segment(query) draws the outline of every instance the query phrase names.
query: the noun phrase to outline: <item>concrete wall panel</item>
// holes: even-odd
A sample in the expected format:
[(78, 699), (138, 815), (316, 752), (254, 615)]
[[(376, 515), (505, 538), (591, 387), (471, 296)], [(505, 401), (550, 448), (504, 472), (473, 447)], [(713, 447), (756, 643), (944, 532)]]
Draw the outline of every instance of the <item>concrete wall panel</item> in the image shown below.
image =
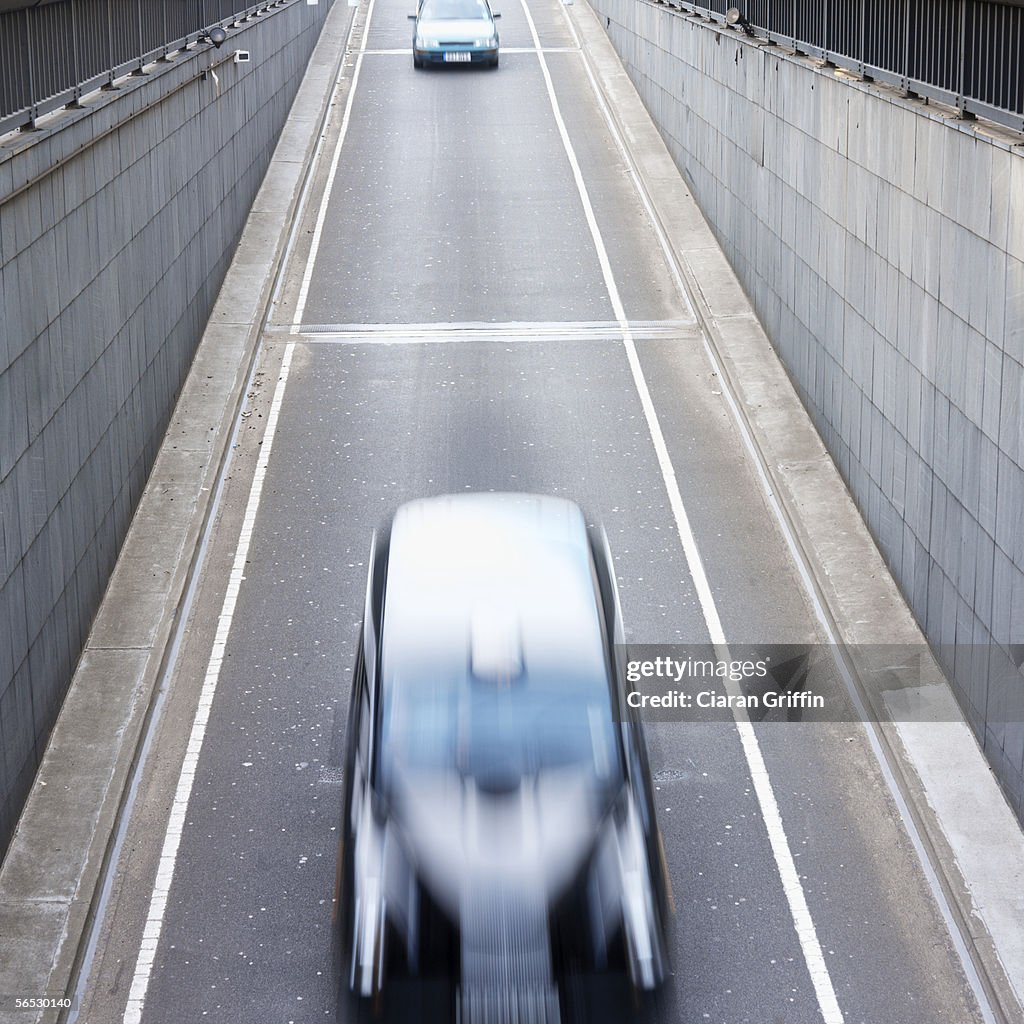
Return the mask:
[(0, 535), (0, 854), (9, 838), (199, 339), (330, 4), (309, 6), (298, 1), (237, 29), (231, 41), (255, 55), (251, 64), (221, 64), (218, 85), (199, 76), (215, 55), (207, 46), (187, 52), (114, 90), (86, 98), (86, 110), (60, 114), (42, 131), (0, 140)]
[(956, 645), (947, 665), (955, 689), (1018, 814), (1024, 807), (1024, 729), (1020, 725), (1024, 677), (1009, 648), (1024, 641), (1024, 151), (1004, 140), (886, 91), (645, 0), (592, 0), (671, 152), (748, 294), (918, 620), (933, 643)]

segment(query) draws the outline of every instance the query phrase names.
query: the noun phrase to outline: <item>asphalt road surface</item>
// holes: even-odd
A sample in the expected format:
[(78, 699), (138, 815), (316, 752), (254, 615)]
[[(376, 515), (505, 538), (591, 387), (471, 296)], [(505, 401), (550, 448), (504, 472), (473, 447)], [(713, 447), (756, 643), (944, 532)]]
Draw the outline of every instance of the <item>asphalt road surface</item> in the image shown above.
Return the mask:
[[(627, 638), (635, 643), (709, 642), (707, 606), (687, 562), (666, 484), (665, 460), (674, 471), (724, 635), (730, 643), (815, 640), (815, 618), (700, 342), (699, 329), (674, 280), (598, 104), (564, 11), (556, 0), (501, 0), (502, 67), (413, 70), (408, 0), (376, 0), (360, 11), (313, 193), (328, 198), (319, 227), (317, 201), (310, 206), (289, 261), (170, 696), (151, 752), (107, 907), (80, 1021), (116, 1022), (138, 1009), (145, 1024), (301, 1022), (349, 1020), (353, 1007), (340, 991), (340, 952), (331, 920), (347, 701), (372, 529), (403, 500), (461, 490), (527, 490), (570, 496), (608, 530), (621, 589)], [(827, 994), (848, 1024), (962, 1024), (982, 1018), (860, 725), (840, 722), (756, 723), (752, 731), (778, 810), (769, 814), (736, 724), (659, 723), (648, 729), (658, 808), (676, 906), (672, 937), (674, 975), (649, 1011), (661, 1021), (802, 1024), (836, 1019)], [(194, 779), (159, 928), (143, 935), (171, 807), (267, 424), (274, 417), (275, 435), (201, 748), (190, 748)], [(630, 1005), (622, 992), (585, 986), (571, 1010), (579, 1019), (622, 1019)], [(401, 991), (381, 1008), (385, 1019), (431, 1019), (448, 994)], [(144, 1003), (131, 988), (145, 967)], [(796, 872), (780, 867), (781, 841)]]

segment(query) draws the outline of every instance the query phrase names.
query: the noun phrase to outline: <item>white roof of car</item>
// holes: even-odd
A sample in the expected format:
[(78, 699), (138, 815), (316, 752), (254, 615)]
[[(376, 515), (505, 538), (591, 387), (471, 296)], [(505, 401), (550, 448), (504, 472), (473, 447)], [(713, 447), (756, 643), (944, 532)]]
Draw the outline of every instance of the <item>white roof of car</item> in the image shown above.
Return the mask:
[(600, 617), (585, 522), (578, 506), (567, 500), (549, 496), (503, 493), (469, 493), (415, 500), (399, 508), (392, 525), (382, 639), (382, 666), (387, 676), (416, 674), (417, 666), (431, 674), (439, 669), (499, 681), (543, 669), (545, 674), (564, 671), (576, 678), (607, 678)]

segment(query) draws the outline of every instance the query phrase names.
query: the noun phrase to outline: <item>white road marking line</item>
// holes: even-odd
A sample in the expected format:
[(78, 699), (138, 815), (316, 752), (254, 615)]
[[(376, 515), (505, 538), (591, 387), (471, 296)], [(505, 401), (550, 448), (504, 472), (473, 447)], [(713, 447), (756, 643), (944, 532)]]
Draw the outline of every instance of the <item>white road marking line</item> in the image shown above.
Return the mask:
[[(213, 527), (233, 460), (232, 453), (228, 451), (217, 473), (210, 508), (211, 514), (204, 523), (197, 541), (197, 555), (179, 606), (180, 616), (171, 636), (166, 659), (160, 670), (159, 692), (155, 696), (143, 734), (137, 762), (130, 771), (127, 796), (116, 832), (112, 853), (103, 870), (99, 899), (94, 902), (92, 924), (88, 930), (88, 939), (74, 986), (75, 1004), (67, 1018), (68, 1024), (77, 1024), (85, 997), (114, 882), (114, 878), (136, 803), (138, 789), (163, 712), (167, 694), (165, 682), (173, 677), (197, 589), (206, 564)], [(281, 266), (287, 265), (294, 247), (298, 212), (306, 208), (310, 183), (307, 169), (300, 176), (302, 182), (295, 220), (289, 233), (282, 256)], [(261, 338), (250, 363), (244, 394), (250, 391), (265, 344)], [(312, 161), (318, 160), (322, 148), (323, 130), (329, 112), (321, 107), (319, 127), (320, 137), (311, 156)], [(279, 266), (265, 322), (270, 318), (279, 297), (282, 273)], [(243, 421), (236, 417), (229, 440), (229, 448), (237, 441)], [(338, 74), (341, 70), (344, 51), (334, 63)], [(351, 40), (353, 21), (346, 38)]]
[[(278, 381), (268, 415), (266, 428), (245, 511), (236, 553), (222, 607), (202, 689), (172, 805), (141, 943), (123, 1016), (123, 1024), (140, 1024), (160, 936), (196, 771), (217, 686), (221, 667), (249, 551), (264, 480), (271, 453), (295, 344), (290, 341), (285, 351)], [(314, 246), (307, 261), (296, 324), (297, 329), (325, 216), (330, 187), (337, 167), (341, 144), (345, 136), (358, 77), (359, 62), (357, 58), (340, 137), (333, 157), (329, 179), (319, 211)], [(375, 1), (371, 0), (361, 36), (364, 45)]]
[[(624, 346), (654, 446), (679, 534), (710, 637), (719, 657), (728, 660), (729, 654), (725, 635), (696, 541), (691, 528), (661, 428), (640, 363), (582, 173), (564, 122), (527, 0), (520, 0), (538, 51), (538, 57), (555, 119), (573, 174), (596, 249), (613, 310), (622, 325)], [(752, 725), (744, 709), (734, 708), (734, 718), (797, 935), (815, 992), (820, 1011), (826, 1024), (843, 1024), (843, 1019), (785, 832), (769, 775)], [(740, 694), (739, 685), (728, 683), (729, 694)]]
[(513, 344), (522, 345), (555, 341), (562, 342), (621, 342), (621, 331), (604, 333), (516, 334), (494, 335), (481, 334), (398, 336), (351, 336), (309, 335), (300, 337), (303, 343), (315, 346), (360, 346), (373, 345), (390, 347), (431, 346), (487, 342), (495, 344)]
[[(402, 55), (408, 57), (412, 55), (412, 47), (400, 48), (364, 49), (357, 51), (361, 54), (379, 56), (383, 55), (387, 56)], [(507, 47), (501, 46), (500, 55), (511, 54), (534, 54), (540, 51), (534, 47)], [(577, 52), (579, 46), (574, 47), (548, 47), (542, 49), (544, 53), (568, 53)]]
[(333, 154), (307, 256), (294, 315), (292, 333), (298, 333), (308, 296), (309, 289), (325, 222), (330, 198), (350, 120), (370, 24), (374, 10), (375, 0), (370, 0), (365, 21), (363, 24), (359, 46), (356, 52), (356, 62), (338, 137)]
[(349, 335), (345, 336), (329, 335), (307, 335), (302, 337), (303, 342), (310, 345), (331, 346), (375, 345), (382, 346), (446, 345), (482, 342), (523, 344), (550, 341), (566, 341), (617, 342), (621, 340), (621, 332), (617, 330), (613, 333), (558, 333), (531, 334), (527, 333), (505, 334), (462, 333), (449, 335), (439, 334), (427, 334), (407, 336), (385, 335)]
[[(836, 663), (876, 760), (916, 854), (986, 1024), (996, 1024), (989, 995), (979, 973), (921, 833), (883, 749), (877, 726), (864, 706), (851, 666), (841, 656)], [(765, 498), (775, 517), (818, 620), (834, 649), (840, 649), (842, 643), (818, 592), (809, 564), (796, 539), (765, 466), (763, 456), (739, 407), (739, 402), (706, 334), (701, 330), (705, 350), (722, 386), (723, 394), (761, 482)], [(563, 5), (562, 12), (583, 60), (584, 68), (609, 130), (627, 166), (636, 191), (654, 228), (679, 293), (692, 313), (696, 314), (674, 253), (617, 124), (608, 106), (572, 20)]]
[[(621, 340), (622, 328), (618, 321), (597, 322), (542, 322), (398, 324), (302, 325), (296, 335), (290, 326), (284, 330), (310, 344), (393, 344), (456, 343), (473, 341)], [(660, 321), (637, 321), (630, 325), (635, 338), (697, 338), (697, 327), (692, 321)]]
[(277, 384), (268, 415), (266, 428), (245, 511), (236, 551), (196, 712), (170, 813), (142, 940), (123, 1017), (124, 1024), (139, 1024), (163, 924), (167, 901), (174, 875), (176, 861), (198, 763), (215, 694), (238, 596), (244, 575), (264, 481), (271, 452), (295, 343), (291, 341), (286, 348)]
[[(575, 44), (573, 49), (583, 57), (583, 65), (599, 108), (626, 167), (636, 193), (639, 198), (665, 257), (667, 266), (678, 293), (696, 322), (697, 316), (674, 254), (659, 219), (656, 215), (649, 197), (612, 114), (598, 85), (589, 61), (583, 51), (582, 44), (571, 17), (563, 4), (561, 10)], [(717, 361), (709, 346), (706, 342), (705, 348), (717, 371)]]

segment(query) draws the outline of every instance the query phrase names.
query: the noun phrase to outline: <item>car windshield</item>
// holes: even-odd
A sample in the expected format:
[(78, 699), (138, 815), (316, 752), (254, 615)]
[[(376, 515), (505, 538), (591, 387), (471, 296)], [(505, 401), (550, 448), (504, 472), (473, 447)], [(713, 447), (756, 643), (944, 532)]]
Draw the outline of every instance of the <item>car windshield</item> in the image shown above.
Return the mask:
[(614, 787), (621, 778), (620, 760), (612, 718), (607, 679), (561, 674), (556, 678), (523, 678), (503, 686), (469, 677), (460, 679), (434, 678), (414, 669), (415, 679), (406, 672), (390, 673), (386, 670), (381, 723), (380, 765), (384, 790), (390, 789), (397, 772), (413, 779), (422, 772), (450, 772), (476, 782), (482, 789), (514, 789), (522, 778), (558, 769), (576, 768), (592, 777), (598, 790)]
[(425, 0), (421, 8), (419, 16), (421, 20), (427, 21), (438, 20), (490, 20), (490, 13), (485, 0)]

